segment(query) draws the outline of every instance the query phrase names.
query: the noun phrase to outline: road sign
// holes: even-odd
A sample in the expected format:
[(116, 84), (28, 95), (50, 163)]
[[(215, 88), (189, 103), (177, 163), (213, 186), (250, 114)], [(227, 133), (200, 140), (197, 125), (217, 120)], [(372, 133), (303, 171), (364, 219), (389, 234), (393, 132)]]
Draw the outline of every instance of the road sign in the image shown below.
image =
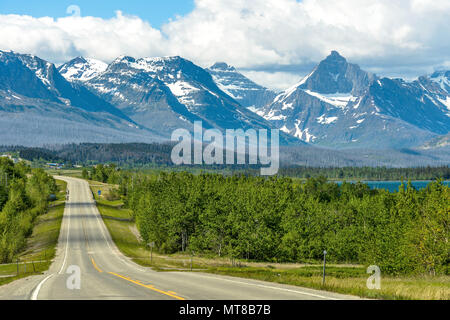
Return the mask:
[(101, 190), (98, 190), (98, 196), (101, 196)]
[(153, 247), (155, 246), (155, 242), (152, 242), (148, 243), (148, 247), (149, 245), (151, 249), (150, 260), (150, 264), (152, 264), (152, 257)]

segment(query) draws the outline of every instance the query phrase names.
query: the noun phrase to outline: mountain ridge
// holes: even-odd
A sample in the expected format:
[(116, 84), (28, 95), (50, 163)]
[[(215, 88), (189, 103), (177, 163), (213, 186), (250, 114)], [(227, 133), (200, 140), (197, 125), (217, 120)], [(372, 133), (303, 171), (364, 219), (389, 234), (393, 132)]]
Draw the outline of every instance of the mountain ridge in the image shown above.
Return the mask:
[[(44, 118), (74, 120), (68, 127), (83, 123), (83, 130), (99, 133), (104, 126), (145, 143), (146, 138), (168, 140), (172, 131), (181, 127), (191, 131), (193, 121), (202, 121), (205, 128), (230, 129), (267, 129), (276, 128), (282, 131), (282, 143), (299, 145), (303, 142), (334, 149), (349, 148), (372, 148), (376, 149), (420, 147), (430, 140), (447, 135), (450, 130), (450, 71), (438, 71), (411, 81), (381, 77), (366, 71), (350, 62), (334, 50), (297, 84), (278, 94), (250, 80), (233, 67), (224, 62), (218, 62), (205, 69), (179, 56), (144, 58), (120, 56), (109, 64), (91, 58), (77, 57), (58, 67), (51, 63), (34, 56), (0, 50), (0, 111), (4, 115), (3, 122), (15, 115), (23, 117), (23, 124), (38, 116), (40, 122)], [(117, 132), (110, 136), (121, 140)], [(13, 123), (20, 127), (21, 121)]]
[[(418, 146), (436, 136), (450, 132), (450, 95), (445, 89), (445, 79), (440, 75), (435, 75), (435, 80), (427, 75), (411, 82), (398, 79), (380, 78), (361, 69), (357, 65), (349, 63), (337, 51), (333, 52), (317, 65), (312, 71), (297, 84), (276, 96), (272, 104), (255, 111), (282, 131), (311, 143), (333, 148), (344, 148), (367, 147), (379, 149), (388, 148), (405, 148)], [(436, 79), (441, 81), (437, 86)]]

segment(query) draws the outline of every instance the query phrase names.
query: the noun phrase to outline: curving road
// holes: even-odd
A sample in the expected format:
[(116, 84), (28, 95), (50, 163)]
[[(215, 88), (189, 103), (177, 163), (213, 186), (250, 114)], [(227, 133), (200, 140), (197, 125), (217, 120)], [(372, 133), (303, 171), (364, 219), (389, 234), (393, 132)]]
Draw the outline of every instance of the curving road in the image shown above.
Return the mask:
[[(101, 218), (94, 201), (88, 183), (80, 179), (65, 177), (54, 177), (67, 182), (70, 196), (66, 204), (55, 261), (45, 274), (21, 279), (0, 288), (0, 299), (64, 300), (89, 299), (99, 300), (108, 299), (190, 300), (299, 300), (322, 299), (359, 299), (357, 297), (298, 287), (245, 279), (194, 272), (156, 272), (148, 268), (139, 266), (120, 253), (113, 242), (107, 229)], [(80, 271), (80, 289), (75, 288), (77, 282), (72, 281), (77, 273), (73, 271)]]

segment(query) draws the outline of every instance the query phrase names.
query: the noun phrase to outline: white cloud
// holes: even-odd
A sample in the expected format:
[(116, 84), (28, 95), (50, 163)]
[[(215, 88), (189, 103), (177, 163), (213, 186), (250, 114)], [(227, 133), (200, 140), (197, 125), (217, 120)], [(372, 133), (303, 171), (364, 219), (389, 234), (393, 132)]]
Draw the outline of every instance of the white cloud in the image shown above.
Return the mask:
[(122, 54), (138, 57), (165, 55), (181, 55), (203, 66), (208, 66), (217, 61), (223, 61), (246, 70), (248, 75), (262, 81), (264, 85), (279, 88), (286, 83), (290, 83), (295, 76), (290, 73), (282, 72), (275, 66), (310, 65), (311, 61), (319, 61), (332, 50), (337, 50), (351, 61), (360, 64), (364, 68), (377, 71), (380, 75), (406, 73), (410, 77), (448, 64), (450, 60), (450, 0), (305, 0), (301, 1), (289, 0), (196, 0), (194, 11), (167, 23), (159, 31), (137, 17), (125, 15), (119, 12), (112, 20), (92, 17), (42, 18), (14, 15), (0, 15), (0, 49), (32, 53), (55, 62), (62, 62), (77, 55), (82, 55), (109, 61)]
[(31, 53), (54, 62), (64, 62), (76, 56), (81, 55), (88, 57), (94, 57), (101, 60), (109, 61), (121, 55), (127, 54), (139, 56), (154, 55), (162, 55), (165, 51), (164, 47), (165, 42), (160, 31), (151, 27), (148, 23), (137, 17), (124, 15), (119, 10), (115, 17), (110, 19), (104, 19), (93, 17), (68, 17), (55, 19), (49, 17), (35, 18), (30, 16), (10, 15), (0, 15), (0, 49), (17, 51), (23, 53)]
[(298, 74), (296, 74), (289, 72), (276, 72), (254, 71), (242, 71), (240, 72), (253, 81), (261, 85), (274, 90), (280, 92), (286, 89), (299, 82), (303, 77)]

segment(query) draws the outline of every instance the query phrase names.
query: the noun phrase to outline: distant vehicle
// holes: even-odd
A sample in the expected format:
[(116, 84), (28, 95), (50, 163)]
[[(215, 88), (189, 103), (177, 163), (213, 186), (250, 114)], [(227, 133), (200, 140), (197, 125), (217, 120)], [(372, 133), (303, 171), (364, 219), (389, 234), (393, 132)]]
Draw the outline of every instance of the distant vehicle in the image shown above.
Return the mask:
[(59, 170), (63, 168), (64, 166), (64, 164), (54, 163), (47, 163), (47, 165), (49, 168), (53, 168)]

